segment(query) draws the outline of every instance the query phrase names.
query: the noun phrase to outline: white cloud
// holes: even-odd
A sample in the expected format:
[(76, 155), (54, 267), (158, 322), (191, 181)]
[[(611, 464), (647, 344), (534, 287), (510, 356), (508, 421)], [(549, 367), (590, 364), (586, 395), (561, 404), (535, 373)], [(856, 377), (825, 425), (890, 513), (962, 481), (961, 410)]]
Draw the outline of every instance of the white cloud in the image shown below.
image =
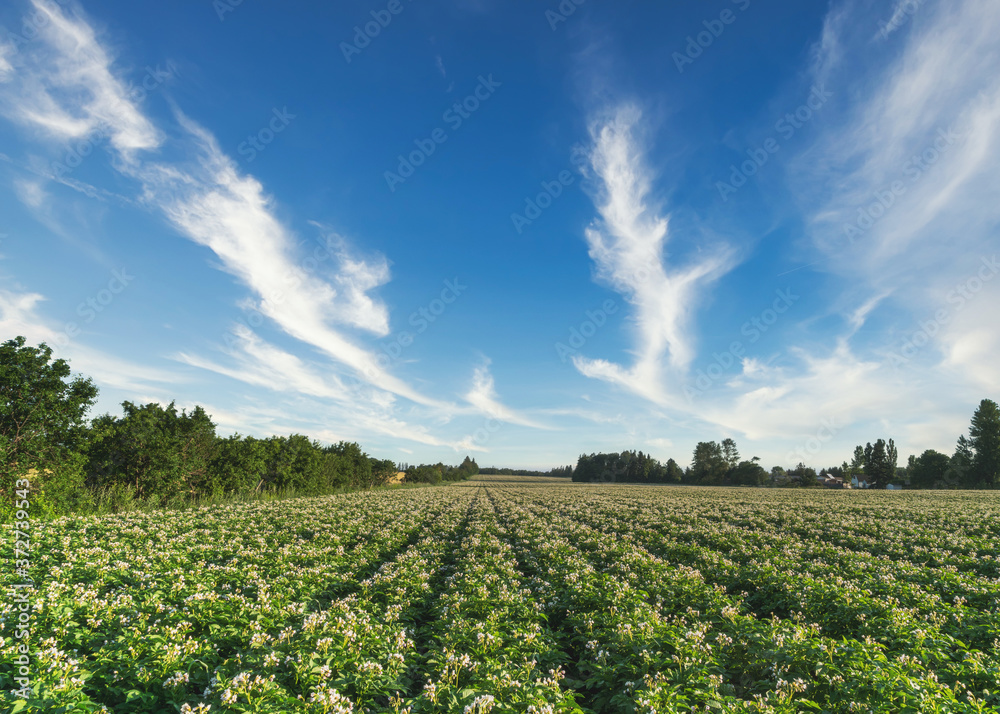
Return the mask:
[(84, 138), (103, 128), (109, 131), (111, 144), (126, 157), (131, 157), (133, 151), (153, 149), (161, 145), (161, 135), (130, 99), (126, 85), (112, 73), (112, 59), (97, 39), (93, 28), (83, 20), (67, 17), (59, 7), (41, 0), (32, 0), (35, 10), (47, 18), (39, 31), (40, 39), (23, 47), (25, 58), (16, 72), (0, 68), (7, 80), (0, 108), (11, 119), (63, 140)]
[(382, 335), (388, 334), (388, 310), (369, 293), (389, 279), (388, 262), (382, 257), (365, 261), (352, 255), (343, 240), (331, 251), (331, 276), (308, 270), (296, 259), (294, 234), (275, 217), (273, 202), (255, 177), (241, 173), (209, 132), (178, 112), (178, 119), (198, 154), (193, 166), (141, 160), (134, 150), (158, 148), (162, 135), (129, 97), (125, 83), (114, 75), (111, 58), (85, 20), (66, 16), (59, 7), (34, 0), (35, 6), (50, 19), (39, 40), (33, 43), (18, 82), (3, 90), (5, 111), (15, 120), (62, 139), (83, 137), (100, 129), (107, 132), (120, 160), (118, 169), (142, 182), (145, 202), (163, 213), (182, 234), (215, 252), (224, 268), (254, 292), (258, 309), (290, 335), (318, 349), (377, 388), (422, 404), (448, 408), (447, 404), (427, 397), (379, 367), (375, 355), (332, 326), (338, 324)]
[[(804, 205), (812, 208), (812, 236), (825, 268), (850, 280), (854, 290), (869, 290), (871, 306), (892, 292), (893, 304), (906, 327), (916, 320), (927, 320), (942, 308), (953, 317), (938, 339), (945, 367), (961, 368), (985, 387), (1000, 387), (995, 355), (1000, 348), (1000, 331), (986, 327), (990, 322), (984, 310), (976, 305), (960, 314), (946, 301), (948, 292), (976, 276), (981, 259), (994, 255), (1000, 218), (1000, 76), (1000, 56), (996, 51), (996, 38), (1000, 32), (1000, 6), (988, 0), (927, 1), (919, 4), (920, 16), (903, 35), (892, 38), (898, 51), (877, 63), (868, 61), (886, 48), (869, 46), (869, 37), (836, 20), (844, 13), (833, 9), (826, 31), (837, 35), (829, 47), (845, 47), (854, 61), (828, 77), (835, 96), (853, 97), (838, 123), (820, 134), (815, 146), (802, 158), (794, 182)], [(996, 304), (999, 280), (985, 285), (977, 305)], [(862, 7), (848, 4), (857, 14), (853, 27), (866, 24)], [(899, 18), (913, 3), (898, 3), (894, 17)], [(826, 67), (834, 50), (820, 49)]]
[[(815, 125), (816, 139), (790, 166), (790, 184), (806, 214), (817, 270), (830, 272), (844, 289), (834, 303), (846, 306), (843, 333), (826, 336), (830, 346), (788, 347), (781, 367), (767, 367), (755, 359), (744, 360), (742, 373), (708, 392), (691, 406), (691, 413), (705, 421), (765, 442), (819, 443), (818, 433), (824, 435), (822, 458), (836, 461), (826, 445), (854, 438), (862, 428), (894, 431), (903, 438), (899, 449), (949, 448), (960, 431), (934, 429), (942, 404), (969, 403), (969, 414), (980, 397), (1000, 389), (1000, 336), (993, 313), (1000, 297), (1000, 280), (987, 266), (995, 252), (1000, 206), (1000, 58), (994, 44), (1000, 29), (1000, 6), (983, 0), (923, 3), (920, 18), (890, 46), (871, 42), (872, 8), (850, 1), (832, 6), (817, 46), (810, 83), (820, 83), (833, 93), (830, 121)], [(863, 221), (852, 243), (847, 237), (865, 213), (876, 218)], [(879, 330), (862, 330), (877, 312)], [(946, 415), (949, 425), (962, 421), (955, 413)]]
[(120, 390), (125, 393), (133, 394), (151, 391), (164, 395), (164, 388), (182, 381), (179, 375), (168, 371), (134, 363), (111, 354), (85, 346), (77, 340), (71, 340), (66, 333), (48, 322), (38, 311), (38, 307), (46, 299), (40, 294), (0, 289), (0, 333), (7, 339), (17, 336), (24, 336), (29, 345), (37, 345), (44, 342), (52, 348), (56, 358), (66, 358), (75, 373), (81, 373), (94, 379), (101, 387)]
[(473, 379), (473, 386), (465, 396), (466, 400), (483, 414), (499, 421), (540, 429), (551, 428), (533, 420), (523, 414), (504, 405), (500, 402), (494, 386), (494, 379), (489, 370), (490, 362), (487, 358), (484, 363), (475, 368)]
[(16, 179), (13, 184), (15, 192), (19, 199), (27, 206), (32, 209), (38, 209), (46, 202), (47, 195), (40, 181)]
[(14, 54), (14, 48), (8, 44), (0, 42), (0, 82), (6, 82), (14, 72), (13, 67), (8, 57)]
[(608, 122), (596, 124), (591, 131), (594, 144), (590, 162), (604, 190), (596, 200), (601, 219), (586, 230), (589, 253), (595, 263), (598, 278), (623, 295), (633, 307), (637, 333), (636, 362), (629, 368), (608, 361), (574, 356), (574, 364), (583, 375), (615, 383), (645, 398), (658, 402), (668, 401), (668, 388), (663, 381), (665, 368), (680, 372), (689, 365), (695, 353), (689, 325), (699, 291), (707, 283), (719, 277), (731, 267), (733, 260), (731, 249), (717, 245), (712, 255), (679, 267), (666, 265), (665, 249), (670, 237), (667, 217), (659, 215), (648, 204), (652, 181), (643, 162), (643, 149), (635, 135), (640, 129), (640, 111), (633, 106), (623, 106)]

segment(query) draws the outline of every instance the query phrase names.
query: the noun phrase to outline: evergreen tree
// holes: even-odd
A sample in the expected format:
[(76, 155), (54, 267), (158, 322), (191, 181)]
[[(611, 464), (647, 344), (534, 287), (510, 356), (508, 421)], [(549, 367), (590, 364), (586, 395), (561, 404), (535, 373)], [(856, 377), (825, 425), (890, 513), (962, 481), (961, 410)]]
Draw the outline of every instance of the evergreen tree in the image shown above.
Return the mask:
[(721, 445), (724, 459), (730, 469), (734, 469), (740, 462), (740, 456), (735, 441), (731, 438), (727, 438), (723, 440)]
[(971, 460), (970, 477), (971, 484), (980, 488), (991, 488), (1000, 484), (1000, 410), (995, 402), (984, 398), (972, 417), (969, 442), (973, 455)]
[(971, 443), (964, 435), (961, 435), (958, 440), (954, 454), (951, 458), (949, 468), (946, 477), (947, 482), (950, 487), (955, 488), (967, 485), (969, 480), (974, 456)]

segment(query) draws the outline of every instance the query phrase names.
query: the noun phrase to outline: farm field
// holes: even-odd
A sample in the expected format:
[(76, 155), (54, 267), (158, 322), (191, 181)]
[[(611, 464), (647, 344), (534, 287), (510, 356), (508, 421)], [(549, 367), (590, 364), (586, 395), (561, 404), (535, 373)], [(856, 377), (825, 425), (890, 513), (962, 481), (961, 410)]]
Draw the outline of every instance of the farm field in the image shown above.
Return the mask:
[[(21, 711), (466, 712), (803, 712), (985, 712), (1000, 709), (1000, 495), (973, 493), (799, 491), (573, 484), (553, 479), (482, 477), (450, 487), (383, 491), (162, 513), (62, 519), (37, 525), (32, 535), (31, 677), (35, 695)], [(5, 568), (0, 687), (13, 710), (16, 605), (11, 600), (12, 569)], [(4, 527), (3, 558), (13, 563), (13, 535)]]

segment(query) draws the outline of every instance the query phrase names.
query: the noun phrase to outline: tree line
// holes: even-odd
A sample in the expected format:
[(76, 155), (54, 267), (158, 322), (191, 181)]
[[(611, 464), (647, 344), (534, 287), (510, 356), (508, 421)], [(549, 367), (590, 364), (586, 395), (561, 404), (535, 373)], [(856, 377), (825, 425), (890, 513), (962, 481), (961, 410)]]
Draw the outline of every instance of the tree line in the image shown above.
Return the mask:
[(440, 462), (432, 465), (408, 466), (404, 469), (404, 483), (421, 483), (438, 484), (442, 482), (452, 482), (465, 480), (481, 472), (474, 459), (466, 456), (462, 463), (456, 467), (446, 465)]
[[(48, 345), (29, 346), (21, 336), (0, 345), (0, 492), (0, 520), (6, 520), (12, 507), (16, 480), (27, 478), (31, 484), (31, 504), (35, 514), (48, 515), (124, 510), (138, 506), (175, 506), (187, 503), (284, 494), (318, 495), (351, 488), (370, 488), (388, 483), (398, 473), (394, 461), (368, 456), (357, 443), (342, 441), (328, 446), (300, 434), (262, 438), (237, 435), (222, 437), (216, 433), (216, 425), (201, 406), (179, 411), (175, 405), (122, 403), (122, 416), (102, 415), (88, 421), (87, 414), (97, 399), (98, 389), (90, 378), (73, 376), (65, 359), (54, 359)], [(440, 465), (449, 480), (474, 474), (474, 461), (456, 468)]]
[(548, 471), (528, 470), (503, 467), (484, 467), (480, 469), (479, 473), (485, 475), (524, 476), (538, 477), (545, 476), (551, 477), (570, 478), (573, 472), (573, 467), (570, 465), (562, 467), (556, 467)]
[(961, 435), (952, 457), (934, 450), (926, 450), (918, 457), (910, 455), (906, 466), (898, 466), (898, 453), (893, 439), (880, 439), (855, 448), (851, 461), (819, 471), (802, 463), (790, 470), (776, 465), (769, 472), (759, 464), (760, 458), (741, 459), (734, 440), (699, 442), (695, 447), (690, 465), (682, 469), (672, 458), (663, 464), (649, 455), (634, 451), (581, 455), (572, 474), (573, 481), (587, 482), (672, 483), (698, 485), (769, 485), (809, 487), (818, 485), (821, 479), (832, 477), (848, 484), (856, 479), (859, 484), (872, 488), (895, 486), (924, 489), (939, 488), (989, 489), (1000, 486), (1000, 409), (994, 401), (984, 398), (973, 415), (968, 436)]

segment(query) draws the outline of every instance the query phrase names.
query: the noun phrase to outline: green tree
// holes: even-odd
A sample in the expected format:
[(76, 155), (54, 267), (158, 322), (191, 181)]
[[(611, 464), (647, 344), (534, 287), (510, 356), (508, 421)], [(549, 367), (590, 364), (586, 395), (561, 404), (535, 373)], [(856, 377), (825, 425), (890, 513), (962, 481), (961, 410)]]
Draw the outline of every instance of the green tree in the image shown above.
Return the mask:
[(664, 480), (668, 483), (681, 483), (683, 480), (684, 474), (682, 469), (673, 458), (669, 458), (664, 468)]
[(872, 488), (883, 488), (896, 478), (896, 470), (898, 454), (892, 438), (887, 442), (879, 438), (873, 446), (870, 442), (864, 447), (864, 465), (863, 470), (864, 478)]
[(121, 418), (104, 415), (93, 420), (93, 438), (88, 446), (88, 484), (98, 489), (127, 487), (135, 497), (148, 503), (167, 503), (181, 501), (202, 495), (211, 490), (209, 466), (213, 460), (216, 443), (215, 426), (206, 412), (199, 406), (179, 414), (173, 402), (164, 407), (156, 403), (137, 405), (127, 401), (122, 403), (124, 413)]
[(957, 442), (955, 451), (950, 460), (949, 468), (946, 477), (946, 485), (951, 488), (957, 488), (968, 484), (970, 478), (974, 454), (971, 443), (964, 435), (960, 435)]
[(694, 451), (690, 477), (693, 483), (708, 484), (719, 484), (723, 482), (729, 467), (722, 448), (717, 442), (699, 442)]
[(769, 473), (755, 461), (741, 461), (732, 471), (732, 477), (735, 483), (740, 485), (757, 486), (765, 484), (769, 478)]
[(973, 453), (969, 470), (971, 483), (977, 487), (992, 488), (1000, 484), (1000, 411), (995, 401), (983, 399), (972, 418), (970, 428), (970, 447)]
[(205, 485), (205, 495), (213, 496), (248, 495), (252, 494), (265, 482), (269, 465), (269, 451), (267, 442), (250, 436), (243, 437), (237, 434), (227, 438), (217, 440), (215, 453), (208, 467), (208, 475)]
[(84, 417), (95, 401), (98, 391), (92, 380), (80, 376), (72, 378), (69, 364), (63, 358), (52, 360), (52, 350), (44, 342), (37, 347), (27, 346), (25, 338), (20, 336), (0, 344), (0, 474), (0, 489), (3, 493), (0, 516), (7, 519), (16, 480), (31, 474), (32, 507), (39, 513), (66, 513), (85, 504), (88, 496), (84, 486), (83, 459), (78, 452), (90, 434)]
[(914, 459), (912, 465), (908, 470), (911, 486), (918, 488), (934, 488), (945, 482), (950, 464), (950, 460), (947, 455), (933, 450), (926, 450), (921, 456)]
[(479, 473), (479, 467), (475, 460), (467, 455), (461, 464), (457, 469), (456, 477), (460, 480), (464, 480)]
[(793, 478), (798, 477), (798, 482), (801, 487), (810, 488), (818, 485), (818, 477), (815, 469), (806, 466), (804, 463), (800, 462), (796, 467), (788, 472), (788, 476)]
[(371, 486), (383, 486), (389, 483), (395, 476), (397, 472), (396, 463), (389, 459), (379, 459), (371, 458)]
[(740, 462), (740, 457), (736, 443), (732, 438), (727, 438), (722, 441), (721, 446), (724, 458), (727, 464), (730, 469), (735, 469)]

